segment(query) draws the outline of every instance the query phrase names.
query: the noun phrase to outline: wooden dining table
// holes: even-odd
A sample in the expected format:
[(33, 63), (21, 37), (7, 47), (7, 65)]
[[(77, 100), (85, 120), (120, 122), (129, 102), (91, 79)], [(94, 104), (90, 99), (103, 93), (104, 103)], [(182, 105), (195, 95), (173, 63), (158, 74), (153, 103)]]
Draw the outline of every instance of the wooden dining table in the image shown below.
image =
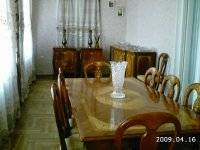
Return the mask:
[[(182, 131), (180, 137), (185, 135), (190, 136), (197, 136), (200, 132), (200, 116), (189, 109), (177, 103), (154, 91), (147, 88), (144, 83), (134, 78), (125, 78), (123, 90), (126, 96), (122, 99), (111, 98), (111, 94), (113, 90), (112, 82), (108, 80), (104, 82), (97, 82), (93, 79), (86, 80), (85, 78), (67, 78), (66, 83), (69, 94), (69, 98), (71, 103), (73, 115), (75, 119), (81, 141), (84, 142), (87, 149), (104, 150), (108, 150), (112, 149), (115, 131), (119, 124), (126, 119), (132, 116), (139, 114), (150, 112), (167, 112), (172, 114), (176, 116), (180, 122)], [(145, 128), (142, 126), (136, 126), (132, 127), (125, 132), (125, 139), (134, 138), (139, 137), (145, 133)], [(166, 124), (159, 128), (158, 133), (165, 135), (171, 134), (174, 128), (171, 124)], [(191, 142), (185, 137), (184, 141), (177, 141), (180, 142)]]

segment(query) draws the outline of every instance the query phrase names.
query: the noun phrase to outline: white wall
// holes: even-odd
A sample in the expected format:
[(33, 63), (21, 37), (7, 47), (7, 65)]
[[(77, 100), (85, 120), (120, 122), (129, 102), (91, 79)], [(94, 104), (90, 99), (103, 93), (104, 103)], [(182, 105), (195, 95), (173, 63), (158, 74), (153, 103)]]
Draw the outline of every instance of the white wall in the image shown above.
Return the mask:
[(170, 63), (168, 64), (168, 68), (169, 72), (173, 72), (173, 66), (174, 61), (172, 58), (176, 57), (175, 56), (175, 48), (176, 34), (177, 12), (177, 8), (178, 0), (128, 0), (127, 3), (127, 28), (126, 41), (131, 43), (132, 44), (144, 46), (151, 48), (152, 47), (157, 49), (158, 53), (165, 52), (169, 54), (171, 59), (170, 59)]
[[(56, 0), (33, 0), (33, 20), (32, 24), (33, 28), (34, 48), (36, 49), (36, 73), (41, 75), (43, 74), (48, 75), (46, 74), (51, 74), (53, 73), (52, 62), (52, 49), (56, 44)], [(109, 51), (110, 45), (119, 41), (123, 41), (125, 40), (126, 28), (126, 13), (125, 11), (125, 16), (121, 17), (117, 16), (117, 10), (118, 6), (122, 6), (120, 7), (126, 6), (126, 0), (116, 0), (115, 7), (110, 8), (108, 5), (109, 1), (107, 0), (101, 0), (102, 14), (102, 30), (103, 34), (102, 39), (102, 46), (104, 50), (104, 54), (109, 58)]]
[(33, 12), (32, 21), (33, 35), (34, 47), (36, 50), (36, 74), (40, 74), (40, 75), (44, 74), (46, 75), (51, 74), (53, 73), (52, 60), (52, 56), (53, 52), (52, 48), (56, 45), (56, 0), (33, 0)]
[[(108, 59), (109, 53), (110, 45), (114, 44), (117, 42), (123, 42), (125, 41), (126, 31), (126, 10), (126, 6), (127, 0), (115, 0), (114, 7), (109, 7), (109, 0), (101, 0), (102, 16), (102, 31), (103, 35), (102, 39), (103, 45), (102, 44), (104, 51), (105, 49), (104, 53), (107, 57)], [(124, 11), (124, 16), (118, 16), (117, 12), (119, 7), (123, 7), (125, 12)]]

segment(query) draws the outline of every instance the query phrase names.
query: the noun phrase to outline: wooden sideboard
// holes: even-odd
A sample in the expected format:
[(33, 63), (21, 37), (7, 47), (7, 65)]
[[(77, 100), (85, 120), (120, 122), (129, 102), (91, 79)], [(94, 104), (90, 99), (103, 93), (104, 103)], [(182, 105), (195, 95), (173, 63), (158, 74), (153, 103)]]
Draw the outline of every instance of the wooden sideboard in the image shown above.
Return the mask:
[(58, 74), (58, 68), (61, 67), (66, 78), (67, 77), (77, 77), (78, 58), (78, 54), (75, 48), (53, 48), (53, 64), (54, 76), (57, 76)]
[(58, 74), (58, 68), (61, 67), (65, 75), (65, 77), (83, 77), (83, 66), (86, 64), (91, 62), (92, 61), (96, 61), (105, 60), (103, 56), (103, 52), (101, 48), (83, 48), (78, 51), (74, 48), (53, 48), (53, 62), (54, 76), (56, 77)]
[(133, 50), (126, 50), (122, 48), (120, 48), (116, 46), (111, 46), (110, 49), (110, 60), (117, 61), (126, 61), (128, 62), (126, 70), (126, 77), (137, 77), (137, 75), (141, 75), (145, 74), (146, 70), (151, 67), (155, 66), (156, 60), (156, 52), (152, 52), (142, 51), (138, 52)]
[[(81, 71), (81, 77), (83, 77), (84, 71), (83, 69), (85, 65), (91, 62), (96, 61), (100, 61), (105, 60), (103, 54), (103, 52), (101, 48), (82, 48), (80, 51), (80, 55)], [(90, 72), (94, 72), (94, 68), (89, 71)]]

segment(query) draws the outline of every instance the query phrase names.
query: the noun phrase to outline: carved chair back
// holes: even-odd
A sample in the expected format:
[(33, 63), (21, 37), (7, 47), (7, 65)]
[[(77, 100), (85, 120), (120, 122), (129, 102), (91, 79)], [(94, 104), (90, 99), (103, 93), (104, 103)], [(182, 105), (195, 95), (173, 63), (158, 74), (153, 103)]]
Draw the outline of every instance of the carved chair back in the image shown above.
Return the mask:
[(152, 67), (148, 69), (145, 74), (145, 81), (144, 81), (146, 86), (147, 86), (153, 89), (157, 89), (159, 85), (160, 81), (160, 74), (158, 70), (154, 67)]
[(54, 72), (57, 77), (58, 73), (58, 69), (61, 68), (62, 68), (63, 72), (63, 75), (66, 77), (70, 76), (75, 77), (76, 77), (78, 62), (78, 53), (75, 48), (54, 48), (53, 63)]
[(60, 102), (63, 107), (63, 110), (65, 114), (66, 114), (68, 118), (71, 118), (72, 112), (71, 108), (71, 104), (69, 100), (68, 90), (67, 89), (64, 76), (63, 75), (62, 69), (60, 67), (59, 70), (58, 79), (57, 81), (59, 94), (61, 99), (61, 102)]
[(171, 99), (172, 99), (176, 102), (178, 102), (179, 97), (180, 93), (180, 82), (178, 78), (179, 77), (177, 77), (173, 75), (168, 75), (166, 76), (165, 76), (162, 82), (160, 90), (160, 93), (165, 95), (165, 96), (170, 98)]
[[(179, 134), (181, 130), (181, 126), (179, 121), (174, 115), (164, 112), (150, 112), (152, 113), (139, 114), (128, 119), (122, 122), (118, 127), (115, 132), (115, 150), (122, 150), (122, 138), (125, 131), (127, 129), (133, 126), (137, 125), (141, 125), (146, 127), (146, 133), (141, 137), (140, 146), (140, 150), (155, 150), (157, 146), (156, 137), (158, 137), (157, 129), (162, 125), (166, 123), (172, 123), (175, 127), (174, 136), (172, 137), (173, 139)], [(169, 147), (169, 149), (173, 149), (174, 143), (172, 142)]]
[(60, 141), (61, 147), (61, 149), (66, 150), (67, 150), (67, 147), (65, 142), (65, 138), (69, 137), (70, 136), (70, 132), (69, 128), (65, 127), (67, 126), (66, 124), (66, 120), (63, 119), (65, 118), (63, 112), (61, 111), (61, 107), (59, 102), (60, 100), (60, 98), (57, 84), (53, 83), (55, 84), (52, 84), (51, 89), (51, 93), (53, 101), (53, 105), (55, 117), (57, 127)]
[[(97, 61), (103, 61), (104, 59), (103, 52), (101, 48), (83, 48), (80, 50), (80, 54), (81, 68), (81, 75), (84, 76), (84, 66), (92, 62)], [(92, 68), (91, 67), (90, 72), (94, 72), (94, 68)]]
[(158, 67), (157, 65), (158, 70), (160, 73), (161, 79), (161, 83), (162, 81), (162, 80), (164, 77), (165, 72), (167, 65), (168, 59), (169, 57), (167, 53), (161, 53), (159, 56), (158, 63)]
[[(105, 82), (106, 82), (110, 81), (111, 77), (111, 67), (109, 63), (104, 61), (96, 61), (92, 62), (88, 64), (87, 63), (84, 67), (84, 75), (87, 80), (88, 78), (88, 71), (91, 67), (94, 68), (94, 76), (96, 81)], [(104, 76), (109, 76), (109, 79), (107, 80), (101, 80), (102, 77), (106, 77)]]
[(189, 107), (188, 104), (189, 106), (188, 102), (189, 104), (189, 97), (192, 92), (192, 91), (196, 91), (197, 95), (197, 97), (194, 103), (193, 108), (195, 112), (200, 112), (200, 83), (194, 83), (190, 85), (186, 88), (184, 96), (183, 105), (187, 107)]

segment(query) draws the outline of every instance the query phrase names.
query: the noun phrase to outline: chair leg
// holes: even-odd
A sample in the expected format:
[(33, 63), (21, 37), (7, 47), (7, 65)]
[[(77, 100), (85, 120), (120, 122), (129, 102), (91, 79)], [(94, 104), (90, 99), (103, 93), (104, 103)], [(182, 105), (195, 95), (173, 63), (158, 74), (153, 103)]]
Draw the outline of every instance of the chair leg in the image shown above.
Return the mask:
[(66, 147), (65, 139), (63, 135), (62, 135), (60, 136), (59, 136), (61, 148), (61, 150), (67, 150), (67, 145)]
[(65, 142), (65, 135), (64, 134), (61, 126), (59, 126), (58, 129), (59, 138), (61, 149), (62, 150), (67, 150), (67, 146)]

